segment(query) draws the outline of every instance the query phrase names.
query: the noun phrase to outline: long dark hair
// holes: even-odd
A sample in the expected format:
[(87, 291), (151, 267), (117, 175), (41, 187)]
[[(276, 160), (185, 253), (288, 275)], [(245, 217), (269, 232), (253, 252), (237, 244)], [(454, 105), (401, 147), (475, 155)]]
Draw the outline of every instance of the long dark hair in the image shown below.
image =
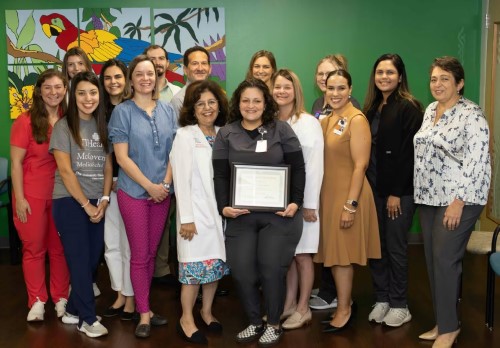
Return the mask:
[(417, 100), (413, 96), (410, 92), (407, 79), (407, 75), (404, 63), (401, 57), (397, 54), (383, 54), (374, 63), (370, 77), (368, 89), (364, 104), (363, 113), (366, 114), (371, 110), (379, 106), (383, 99), (382, 93), (375, 84), (375, 75), (378, 64), (383, 61), (388, 60), (392, 62), (400, 77), (400, 81), (395, 91), (394, 91), (396, 99), (405, 99), (412, 103), (418, 110), (423, 110), (422, 104)]
[(181, 127), (189, 125), (194, 125), (198, 123), (195, 113), (195, 105), (199, 100), (202, 93), (208, 91), (212, 93), (218, 101), (219, 113), (214, 123), (215, 126), (224, 126), (229, 113), (228, 102), (224, 92), (220, 86), (215, 82), (211, 80), (202, 80), (200, 81), (195, 81), (187, 86), (183, 107), (181, 109), (178, 122)]
[[(68, 127), (73, 138), (80, 148), (83, 148), (81, 135), (80, 134), (80, 124), (79, 111), (76, 102), (76, 89), (79, 83), (85, 81), (90, 83), (97, 87), (99, 92), (99, 101), (103, 100), (103, 94), (97, 76), (92, 72), (80, 72), (73, 77), (69, 98), (68, 112), (66, 116)], [(104, 103), (99, 102), (97, 107), (92, 114), (93, 118), (96, 120), (97, 128), (101, 143), (105, 151), (108, 152), (108, 138), (106, 118), (104, 107)]]
[(105, 110), (107, 120), (109, 121), (110, 116), (114, 106), (111, 102), (111, 99), (109, 94), (104, 86), (105, 71), (110, 67), (115, 66), (119, 68), (122, 72), (125, 80), (124, 90), (122, 94), (122, 101), (123, 99), (123, 95), (125, 91), (125, 87), (127, 84), (127, 68), (125, 64), (121, 61), (116, 59), (109, 59), (103, 66), (99, 78), (101, 85), (103, 93)]
[[(47, 80), (53, 77), (58, 77), (62, 82), (65, 88), (67, 88), (67, 80), (61, 72), (55, 69), (49, 69), (42, 72), (39, 76), (35, 85), (33, 93), (33, 101), (29, 110), (31, 122), (32, 133), (36, 143), (41, 144), (48, 141), (48, 128), (49, 130), (48, 113), (41, 94), (41, 85)], [(59, 107), (59, 115), (65, 115), (67, 108), (66, 99), (64, 95)]]
[(239, 106), (241, 98), (243, 91), (249, 88), (256, 88), (260, 90), (263, 94), (264, 98), (265, 108), (263, 112), (262, 119), (263, 125), (269, 124), (273, 122), (277, 119), (277, 113), (279, 109), (277, 104), (274, 100), (266, 84), (262, 81), (258, 79), (253, 78), (242, 81), (233, 93), (230, 104), (229, 122), (237, 121), (242, 119), (242, 117)]

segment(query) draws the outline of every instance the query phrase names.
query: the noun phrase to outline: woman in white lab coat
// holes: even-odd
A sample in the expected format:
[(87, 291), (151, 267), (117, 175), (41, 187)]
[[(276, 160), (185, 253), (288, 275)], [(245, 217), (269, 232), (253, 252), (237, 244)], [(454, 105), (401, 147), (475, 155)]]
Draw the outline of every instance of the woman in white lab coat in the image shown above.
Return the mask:
[(311, 115), (307, 114), (304, 110), (303, 94), (300, 82), (296, 74), (287, 69), (280, 69), (274, 76), (272, 80), (272, 95), (279, 107), (279, 119), (289, 123), (300, 141), (304, 158), (306, 173), (306, 183), (304, 193), (304, 200), (302, 212), (304, 221), (302, 235), (295, 252), (295, 256), (290, 266), (287, 276), (287, 292), (282, 319), (287, 318), (283, 325), (284, 329), (294, 329), (299, 328), (311, 321), (312, 317), (308, 302), (311, 294), (314, 278), (314, 267), (312, 257), (318, 250), (319, 240), (319, 198), (323, 175), (323, 155), (324, 147), (322, 130), (319, 122)]
[(173, 179), (177, 200), (177, 246), (179, 266), (179, 280), (182, 284), (181, 299), (183, 313), (177, 327), (178, 333), (186, 340), (193, 343), (207, 343), (206, 337), (196, 327), (192, 311), (200, 286), (203, 286), (203, 303), (200, 314), (209, 331), (220, 332), (223, 328), (212, 313), (212, 304), (219, 279), (228, 274), (229, 270), (225, 263), (226, 257), (221, 217), (218, 212), (214, 189), (212, 163), (212, 145), (219, 127), (225, 124), (228, 112), (228, 103), (223, 91), (217, 83), (207, 80), (194, 82), (189, 85), (179, 119), (179, 127), (170, 155), (173, 174)]

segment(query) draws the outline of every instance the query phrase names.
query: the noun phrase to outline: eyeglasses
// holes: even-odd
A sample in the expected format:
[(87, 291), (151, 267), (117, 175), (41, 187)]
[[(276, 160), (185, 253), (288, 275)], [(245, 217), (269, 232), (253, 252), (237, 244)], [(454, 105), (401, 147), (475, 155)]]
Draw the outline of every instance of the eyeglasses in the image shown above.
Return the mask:
[(214, 108), (218, 105), (218, 101), (215, 99), (211, 99), (206, 102), (201, 102), (201, 101), (194, 104), (194, 107), (199, 110), (203, 110), (205, 107), (206, 106), (213, 109)]
[(319, 72), (315, 75), (320, 78), (327, 77), (330, 72)]

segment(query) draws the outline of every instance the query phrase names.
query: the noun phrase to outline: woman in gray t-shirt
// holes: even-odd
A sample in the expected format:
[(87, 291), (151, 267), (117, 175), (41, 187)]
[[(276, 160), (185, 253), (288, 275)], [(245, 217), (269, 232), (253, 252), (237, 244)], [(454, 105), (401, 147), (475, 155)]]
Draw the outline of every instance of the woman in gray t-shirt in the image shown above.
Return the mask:
[(54, 154), (57, 165), (53, 195), (53, 213), (56, 226), (60, 235), (69, 269), (72, 288), (62, 322), (68, 324), (78, 324), (78, 330), (90, 337), (99, 337), (108, 333), (107, 329), (97, 320), (92, 283), (92, 275), (97, 268), (104, 244), (104, 215), (108, 205), (112, 181), (112, 166), (111, 155), (108, 151), (107, 129), (100, 89), (97, 76), (89, 71), (75, 74), (69, 97), (68, 115), (55, 124), (48, 150)]

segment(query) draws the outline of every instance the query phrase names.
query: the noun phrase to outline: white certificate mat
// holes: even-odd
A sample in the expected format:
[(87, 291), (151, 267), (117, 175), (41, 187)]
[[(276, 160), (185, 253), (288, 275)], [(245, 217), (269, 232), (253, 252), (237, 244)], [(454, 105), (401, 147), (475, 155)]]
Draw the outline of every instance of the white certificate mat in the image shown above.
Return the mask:
[(247, 209), (255, 211), (278, 211), (283, 210), (287, 207), (289, 198), (289, 166), (248, 165), (236, 163), (232, 165), (231, 188), (231, 207), (236, 208)]

